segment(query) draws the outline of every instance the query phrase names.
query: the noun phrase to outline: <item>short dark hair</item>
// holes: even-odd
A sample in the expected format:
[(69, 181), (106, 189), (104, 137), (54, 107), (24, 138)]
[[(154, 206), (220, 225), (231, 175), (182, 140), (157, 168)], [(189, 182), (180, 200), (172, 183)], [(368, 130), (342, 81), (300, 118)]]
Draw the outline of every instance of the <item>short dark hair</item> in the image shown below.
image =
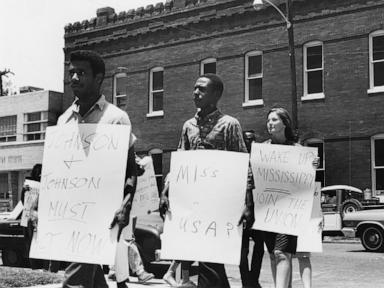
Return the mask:
[(104, 76), (105, 74), (105, 65), (104, 61), (100, 55), (94, 51), (90, 50), (77, 50), (70, 53), (70, 61), (86, 61), (90, 63), (93, 73), (94, 76), (100, 73)]
[(224, 89), (224, 85), (223, 82), (219, 76), (215, 74), (211, 73), (208, 73), (201, 75), (200, 78), (205, 77), (203, 78), (208, 78), (211, 82), (212, 88), (213, 86), (214, 91), (217, 91), (218, 93), (219, 98), (221, 97)]
[(274, 112), (278, 115), (284, 124), (285, 126), (285, 136), (288, 142), (291, 143), (297, 143), (298, 139), (298, 137), (297, 133), (294, 129), (292, 120), (290, 115), (288, 111), (285, 109), (281, 107), (275, 107), (277, 108), (273, 108), (268, 112), (267, 117), (267, 119), (269, 115)]

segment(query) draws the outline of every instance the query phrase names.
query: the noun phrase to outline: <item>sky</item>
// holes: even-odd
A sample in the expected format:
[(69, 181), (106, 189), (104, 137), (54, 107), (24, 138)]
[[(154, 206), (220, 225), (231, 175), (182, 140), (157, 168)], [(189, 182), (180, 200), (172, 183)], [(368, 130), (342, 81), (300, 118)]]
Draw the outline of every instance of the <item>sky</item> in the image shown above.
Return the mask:
[(54, 91), (63, 92), (64, 55), (63, 51), (64, 43), (64, 28), (66, 24), (89, 19), (96, 17), (96, 9), (108, 6), (114, 8), (116, 13), (152, 4), (154, 5), (159, 2), (165, 2), (165, 0), (0, 0), (0, 70), (9, 69), (14, 73), (8, 79), (3, 77), (3, 81), (11, 81), (16, 87), (27, 86), (32, 86)]

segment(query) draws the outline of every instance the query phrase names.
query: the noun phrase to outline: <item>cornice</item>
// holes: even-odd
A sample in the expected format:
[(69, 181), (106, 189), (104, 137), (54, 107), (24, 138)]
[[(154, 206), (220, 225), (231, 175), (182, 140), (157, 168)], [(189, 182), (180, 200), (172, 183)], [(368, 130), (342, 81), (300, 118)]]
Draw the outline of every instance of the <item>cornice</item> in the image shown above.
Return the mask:
[[(198, 35), (184, 35), (166, 43), (160, 41), (152, 42), (151, 48), (171, 45), (191, 41), (195, 41), (199, 39), (216, 38), (226, 34), (271, 28), (285, 24), (281, 19), (272, 13), (273, 17), (266, 13), (267, 17), (261, 17), (262, 14), (253, 10), (250, 0), (223, 0), (218, 3), (207, 0), (205, 2), (194, 5), (190, 4), (186, 9), (171, 11), (166, 15), (153, 16), (140, 18), (129, 23), (123, 23), (111, 24), (89, 31), (82, 31), (66, 35), (66, 41), (65, 50), (83, 49), (90, 46), (96, 46), (105, 43), (130, 39), (152, 33), (170, 33), (173, 31), (187, 30), (190, 25), (207, 23), (211, 21), (216, 21), (232, 17), (236, 17), (251, 13), (255, 13), (256, 23), (235, 25), (225, 31), (207, 31)], [(328, 9), (322, 9), (318, 11), (312, 11), (305, 14), (300, 14), (299, 8), (294, 18), (294, 23), (301, 23), (316, 19), (331, 17), (337, 15), (352, 13), (359, 10), (366, 10), (384, 7), (384, 0), (367, 1), (352, 4)], [(138, 43), (133, 47), (124, 49), (124, 52), (146, 49), (148, 49), (148, 45), (143, 46)], [(312, 2), (309, 0), (301, 0), (297, 4), (298, 8), (306, 3)], [(119, 51), (114, 51), (107, 54), (114, 54), (119, 53)], [(95, 33), (100, 33), (97, 37)]]

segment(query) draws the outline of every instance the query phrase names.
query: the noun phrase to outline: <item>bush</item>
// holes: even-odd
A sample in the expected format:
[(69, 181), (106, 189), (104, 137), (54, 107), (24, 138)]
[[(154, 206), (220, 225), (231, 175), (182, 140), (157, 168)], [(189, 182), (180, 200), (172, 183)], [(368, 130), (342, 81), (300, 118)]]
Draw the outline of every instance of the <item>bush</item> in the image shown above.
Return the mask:
[(33, 270), (25, 268), (20, 268), (8, 267), (0, 266), (0, 288), (23, 287), (27, 287), (32, 286), (43, 285), (62, 282), (63, 278), (63, 275), (40, 270)]

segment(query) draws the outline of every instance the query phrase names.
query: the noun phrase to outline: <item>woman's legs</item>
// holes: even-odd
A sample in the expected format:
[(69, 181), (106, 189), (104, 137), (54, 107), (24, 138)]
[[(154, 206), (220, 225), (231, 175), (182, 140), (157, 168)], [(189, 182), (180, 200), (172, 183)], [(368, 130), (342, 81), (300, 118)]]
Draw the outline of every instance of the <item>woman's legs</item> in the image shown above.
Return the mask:
[(272, 273), (275, 285), (275, 288), (287, 288), (289, 285), (291, 275), (292, 265), (292, 255), (291, 253), (283, 252), (279, 250), (275, 250), (274, 253), (270, 254), (271, 258), (271, 263)]
[(299, 257), (298, 259), (300, 272), (301, 278), (304, 288), (311, 288), (312, 286), (312, 269), (311, 264), (310, 257)]

